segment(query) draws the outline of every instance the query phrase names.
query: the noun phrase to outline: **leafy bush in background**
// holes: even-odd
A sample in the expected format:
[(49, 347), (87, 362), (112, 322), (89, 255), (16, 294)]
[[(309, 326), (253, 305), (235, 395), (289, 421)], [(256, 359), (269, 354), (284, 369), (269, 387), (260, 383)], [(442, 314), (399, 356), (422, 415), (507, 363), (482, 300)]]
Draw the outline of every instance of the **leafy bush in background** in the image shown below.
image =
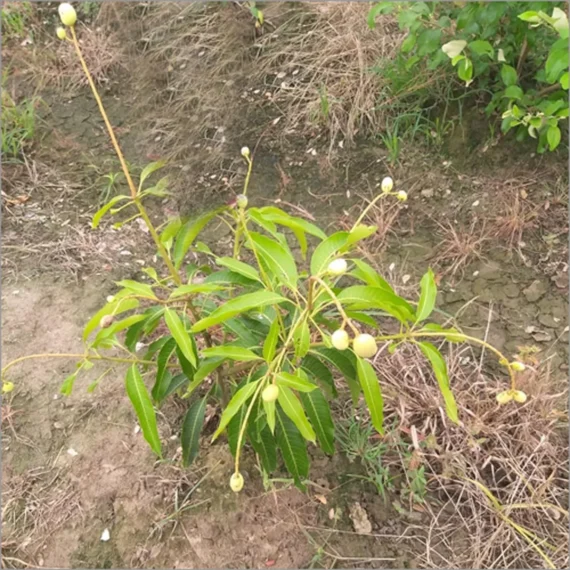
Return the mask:
[[(562, 137), (560, 122), (568, 116), (568, 19), (563, 9), (565, 3), (533, 2), (479, 2), (401, 3), (381, 2), (373, 6), (369, 12), (368, 25), (373, 28), (378, 14), (395, 13), (400, 28), (408, 32), (400, 47), (400, 56), (388, 71), (392, 75), (394, 92), (405, 95), (418, 94), (425, 85), (433, 86), (441, 76), (441, 72), (454, 68), (458, 78), (467, 90), (465, 94), (484, 104), (489, 118), (501, 114), (503, 133), (513, 130), (518, 141), (529, 136), (538, 140), (538, 152), (557, 149)], [(443, 101), (462, 87), (455, 81), (452, 89), (438, 93)], [(429, 94), (437, 97), (438, 89)]]

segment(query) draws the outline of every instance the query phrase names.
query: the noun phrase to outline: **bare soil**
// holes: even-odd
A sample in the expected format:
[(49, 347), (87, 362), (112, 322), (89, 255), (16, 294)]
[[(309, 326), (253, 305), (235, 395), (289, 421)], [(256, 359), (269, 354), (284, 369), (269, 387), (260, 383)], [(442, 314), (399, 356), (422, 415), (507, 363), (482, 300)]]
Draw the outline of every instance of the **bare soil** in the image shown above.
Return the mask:
[[(28, 361), (10, 371), (16, 390), (2, 400), (3, 556), (6, 567), (96, 568), (349, 567), (400, 568), (446, 566), (449, 544), (443, 540), (436, 546), (429, 540), (442, 497), (428, 495), (427, 504), (411, 509), (394, 508), (399, 490), (385, 503), (371, 484), (347, 476), (363, 470), (342, 455), (313, 457), (310, 489), (305, 495), (280, 479), (265, 488), (253, 454), (246, 456), (246, 490), (236, 497), (227, 486), (232, 460), (222, 441), (212, 446), (205, 435), (197, 463), (188, 471), (180, 467), (179, 429), (186, 402), (173, 400), (160, 411), (160, 429), (167, 460), (157, 463), (142, 437), (123, 386), (124, 368), (113, 366), (92, 392), (85, 390), (105, 369), (97, 366), (80, 379), (69, 399), (58, 394), (62, 380), (75, 369), (72, 361), (48, 358)], [(377, 194), (380, 180), (389, 172), (410, 197), (406, 205), (372, 211), (369, 221), (379, 226), (378, 235), (363, 252), (401, 290), (414, 296), (420, 276), (430, 264), (441, 279), (438, 307), (446, 315), (456, 315), (467, 333), (486, 339), (512, 357), (536, 346), (538, 361), (550, 371), (549, 395), (565, 391), (568, 367), (567, 171), (561, 156), (530, 157), (502, 141), (491, 147), (466, 123), (442, 151), (406, 144), (397, 166), (389, 166), (386, 151), (372, 140), (356, 140), (354, 149), (330, 148), (326, 135), (315, 126), (315, 136), (266, 128), (272, 109), (249, 129), (252, 150), (256, 145), (250, 202), (255, 205), (275, 203), (334, 228), (348, 223), (365, 202)], [(26, 163), (3, 167), (2, 363), (32, 353), (82, 352), (81, 334), (84, 324), (114, 290), (114, 279), (140, 276), (140, 266), (158, 264), (147, 235), (137, 223), (91, 231), (89, 223), (105, 192), (104, 174), (119, 170), (89, 90), (75, 81), (72, 94), (51, 85), (42, 86), (41, 128)], [(155, 116), (168, 114), (168, 104), (142, 112), (147, 95), (135, 76), (117, 64), (104, 74), (103, 99), (128, 159), (137, 170), (162, 152)], [(238, 158), (224, 158), (200, 173), (180, 156), (169, 167), (176, 184), (176, 197), (151, 206), (157, 221), (175, 213), (193, 214), (238, 194), (245, 172)], [(37, 65), (38, 51), (24, 45), (8, 53), (14, 61)], [(222, 228), (214, 228), (205, 238), (213, 247), (224, 244)], [(29, 93), (37, 75), (24, 75), (19, 84), (22, 93)], [(504, 231), (516, 201), (515, 238)], [(134, 35), (135, 70), (146, 61)], [(462, 528), (452, 540), (459, 548), (469, 534)], [(239, 144), (239, 122), (226, 136)], [(469, 353), (470, 366), (477, 367), (480, 354)], [(260, 87), (244, 80), (247, 93)], [(565, 411), (558, 419), (565, 434)], [(165, 62), (152, 60), (157, 72)]]

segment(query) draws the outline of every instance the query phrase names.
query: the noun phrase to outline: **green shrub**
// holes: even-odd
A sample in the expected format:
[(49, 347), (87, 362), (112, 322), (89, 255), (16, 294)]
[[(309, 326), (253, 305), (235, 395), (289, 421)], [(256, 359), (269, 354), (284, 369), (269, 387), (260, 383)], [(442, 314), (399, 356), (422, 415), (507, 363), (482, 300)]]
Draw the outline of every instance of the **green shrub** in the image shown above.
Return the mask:
[[(484, 102), (488, 117), (502, 116), (502, 132), (515, 131), (516, 140), (522, 140), (529, 136), (538, 140), (538, 153), (557, 148), (562, 138), (560, 122), (568, 117), (568, 22), (563, 3), (535, 2), (478, 2), (400, 3), (382, 2), (371, 7), (368, 22), (374, 28), (376, 15), (395, 12), (399, 26), (408, 32), (401, 45), (398, 60), (386, 68), (395, 93), (412, 94), (427, 99), (440, 96), (441, 102), (467, 88), (462, 97), (471, 95), (476, 102)], [(447, 71), (454, 68), (457, 80), (451, 89), (438, 89), (435, 85), (442, 72), (449, 78)], [(432, 91), (428, 93), (421, 88), (424, 80)]]

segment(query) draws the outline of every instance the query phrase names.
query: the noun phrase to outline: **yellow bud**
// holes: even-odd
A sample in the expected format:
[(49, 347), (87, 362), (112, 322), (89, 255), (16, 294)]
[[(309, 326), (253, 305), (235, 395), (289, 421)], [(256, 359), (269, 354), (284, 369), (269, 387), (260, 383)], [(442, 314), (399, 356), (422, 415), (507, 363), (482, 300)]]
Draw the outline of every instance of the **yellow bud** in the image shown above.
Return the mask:
[(356, 355), (365, 358), (370, 358), (375, 355), (377, 351), (377, 347), (375, 339), (371, 335), (367, 334), (359, 334), (353, 341), (353, 349)]
[(14, 384), (11, 382), (3, 382), (2, 387), (2, 393), (7, 393), (11, 392), (14, 388)]
[(236, 202), (237, 206), (241, 209), (245, 209), (246, 208), (248, 204), (248, 200), (246, 196), (242, 194), (239, 194), (236, 198)]
[(241, 150), (241, 154), (244, 158), (248, 158), (250, 155), (250, 150), (247, 146), (243, 146)]
[(514, 400), (518, 403), (523, 404), (527, 401), (527, 396), (525, 392), (518, 390), (517, 390), (513, 392), (512, 396)]
[(233, 473), (230, 479), (230, 488), (236, 493), (240, 492), (243, 488), (244, 484), (244, 480), (242, 475), (238, 472), (234, 472), (236, 473)]
[(510, 363), (510, 367), (514, 370), (517, 371), (524, 371), (526, 367), (522, 362), (515, 361)]
[(338, 276), (344, 274), (347, 270), (348, 266), (346, 260), (341, 258), (333, 260), (329, 263), (328, 268), (328, 272), (334, 276)]
[(71, 4), (67, 3), (63, 3), (59, 5), (58, 10), (60, 18), (63, 24), (70, 27), (74, 26), (77, 20), (77, 15), (75, 10)]
[(397, 198), (398, 200), (403, 202), (407, 200), (407, 193), (404, 191), (399, 191), (397, 194)]
[(381, 185), (381, 190), (386, 193), (390, 192), (392, 190), (393, 186), (393, 179), (390, 177), (386, 177), (382, 180)]
[(349, 346), (350, 341), (348, 333), (343, 329), (338, 329), (333, 333), (331, 337), (332, 345), (338, 350), (346, 350)]
[(497, 394), (496, 399), (498, 403), (502, 405), (507, 403), (511, 401), (513, 397), (512, 391), (508, 390)]
[(57, 37), (61, 40), (65, 40), (67, 37), (67, 36), (65, 28), (61, 27), (59, 27), (56, 29), (56, 33)]
[(279, 391), (279, 387), (274, 384), (269, 384), (262, 392), (262, 397), (263, 401), (268, 402), (272, 402), (278, 399)]

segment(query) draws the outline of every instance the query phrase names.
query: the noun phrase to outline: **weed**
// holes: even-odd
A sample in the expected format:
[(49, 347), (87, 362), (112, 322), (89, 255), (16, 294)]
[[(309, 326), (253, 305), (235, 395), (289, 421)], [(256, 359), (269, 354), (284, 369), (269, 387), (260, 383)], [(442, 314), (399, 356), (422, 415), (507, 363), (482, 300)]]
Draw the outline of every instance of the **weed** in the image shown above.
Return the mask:
[(8, 159), (20, 159), (29, 143), (33, 140), (36, 130), (36, 107), (40, 99), (36, 97), (25, 99), (20, 102), (16, 102), (5, 87), (8, 75), (8, 71), (4, 69), (2, 76), (2, 125), (1, 129), (2, 137), (2, 155)]
[(398, 128), (397, 124), (393, 129), (388, 129), (380, 135), (383, 142), (388, 151), (390, 163), (393, 167), (398, 163), (401, 147), (400, 139), (398, 135)]
[(30, 2), (4, 2), (0, 13), (2, 28), (2, 35), (4, 40), (14, 39), (18, 39), (23, 37), (27, 27), (27, 23), (32, 13), (32, 7)]

